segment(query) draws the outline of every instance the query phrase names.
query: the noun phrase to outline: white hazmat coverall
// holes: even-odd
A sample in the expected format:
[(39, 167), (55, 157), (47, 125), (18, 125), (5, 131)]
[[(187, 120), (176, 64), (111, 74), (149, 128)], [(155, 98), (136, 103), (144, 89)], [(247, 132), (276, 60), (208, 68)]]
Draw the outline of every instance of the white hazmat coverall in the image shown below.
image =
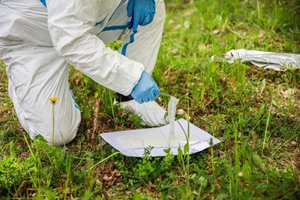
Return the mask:
[[(74, 139), (81, 119), (80, 110), (69, 88), (69, 63), (77, 69), (102, 85), (125, 96), (130, 94), (133, 88), (137, 83), (143, 71), (152, 73), (156, 60), (162, 35), (165, 16), (165, 6), (163, 0), (156, 0), (156, 13), (152, 23), (146, 26), (140, 26), (137, 33), (130, 32), (123, 37), (123, 45), (120, 53), (108, 48), (104, 44), (117, 40), (128, 26), (131, 18), (127, 16), (127, 8), (128, 0), (47, 0), (47, 8), (43, 6), (39, 0), (0, 0), (0, 59), (4, 61), (7, 66), (7, 73), (9, 84), (9, 95), (14, 105), (20, 123), (33, 140), (38, 135), (42, 135), (50, 144), (63, 145)], [(165, 111), (154, 102), (139, 104), (132, 100), (122, 106), (137, 113), (144, 106), (152, 108), (148, 112), (154, 111), (164, 115)], [(54, 141), (52, 141), (52, 104), (49, 100), (50, 96), (59, 98), (54, 107), (55, 118)]]

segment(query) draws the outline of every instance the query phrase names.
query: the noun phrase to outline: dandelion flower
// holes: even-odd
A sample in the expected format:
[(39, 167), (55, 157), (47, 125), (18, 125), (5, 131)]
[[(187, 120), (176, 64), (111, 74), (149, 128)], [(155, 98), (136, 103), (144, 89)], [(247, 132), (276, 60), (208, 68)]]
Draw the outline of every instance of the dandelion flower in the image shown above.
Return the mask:
[(53, 103), (54, 105), (58, 99), (57, 97), (52, 97), (48, 99)]

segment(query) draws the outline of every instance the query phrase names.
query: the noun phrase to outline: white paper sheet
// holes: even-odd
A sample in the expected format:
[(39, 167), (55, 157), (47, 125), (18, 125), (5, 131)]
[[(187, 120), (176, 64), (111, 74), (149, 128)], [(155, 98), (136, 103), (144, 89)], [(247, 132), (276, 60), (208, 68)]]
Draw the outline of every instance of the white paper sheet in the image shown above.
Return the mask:
[(124, 131), (105, 133), (101, 134), (101, 137), (112, 146), (123, 154), (127, 156), (134, 157), (141, 157), (144, 155), (145, 149), (152, 149), (150, 153), (151, 157), (156, 157), (165, 156), (166, 154), (164, 150), (170, 148), (170, 150), (174, 155), (178, 155), (178, 148), (181, 148), (183, 151), (184, 146), (187, 142), (187, 138), (189, 133), (189, 154), (196, 153), (210, 147), (210, 141), (212, 140), (213, 145), (217, 144), (221, 141), (219, 140), (208, 133), (197, 127), (191, 123), (183, 119), (179, 119), (179, 120), (175, 122), (174, 137), (169, 138), (170, 125), (168, 125), (156, 128), (142, 129), (136, 130)]

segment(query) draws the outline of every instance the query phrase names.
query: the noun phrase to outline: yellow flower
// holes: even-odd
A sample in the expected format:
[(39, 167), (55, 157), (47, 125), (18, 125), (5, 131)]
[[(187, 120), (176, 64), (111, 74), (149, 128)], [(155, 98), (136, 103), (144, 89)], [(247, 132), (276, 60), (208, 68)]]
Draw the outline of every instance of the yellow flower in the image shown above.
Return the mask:
[(56, 97), (52, 97), (48, 99), (53, 103), (54, 105), (55, 103), (58, 99), (57, 97)]

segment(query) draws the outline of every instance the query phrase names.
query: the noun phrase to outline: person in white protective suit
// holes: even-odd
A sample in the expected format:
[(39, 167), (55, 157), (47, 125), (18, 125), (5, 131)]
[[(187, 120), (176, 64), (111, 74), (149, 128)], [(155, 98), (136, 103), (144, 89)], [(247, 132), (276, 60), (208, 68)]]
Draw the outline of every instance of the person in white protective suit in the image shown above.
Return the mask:
[[(103, 86), (116, 92), (121, 107), (139, 115), (144, 123), (151, 126), (158, 126), (166, 123), (165, 116), (166, 111), (154, 101), (159, 95), (159, 89), (156, 83), (150, 76), (154, 68), (162, 36), (165, 17), (165, 6), (163, 0), (48, 0), (0, 0), (0, 59), (5, 62), (9, 84), (8, 88), (10, 97), (14, 105), (20, 123), (33, 140), (38, 135), (42, 135), (50, 144), (63, 145), (74, 139), (81, 119), (80, 110), (69, 88), (69, 64), (88, 76)], [(105, 44), (120, 39), (124, 40), (120, 53), (106, 47)], [(54, 104), (55, 120), (54, 136), (52, 140), (52, 103), (48, 99), (55, 96), (59, 100)]]

